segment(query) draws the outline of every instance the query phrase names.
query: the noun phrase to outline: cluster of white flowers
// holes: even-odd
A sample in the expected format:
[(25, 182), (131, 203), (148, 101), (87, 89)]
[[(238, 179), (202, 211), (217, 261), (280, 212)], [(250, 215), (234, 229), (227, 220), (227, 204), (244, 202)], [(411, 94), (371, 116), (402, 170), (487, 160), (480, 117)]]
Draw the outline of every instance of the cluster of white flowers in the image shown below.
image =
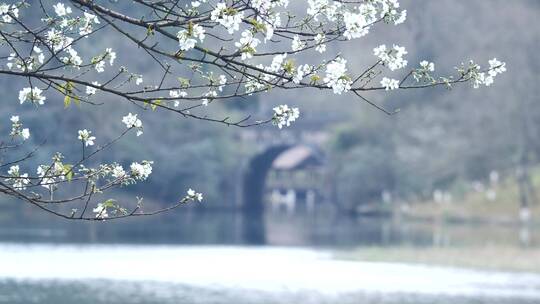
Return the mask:
[(317, 22), (322, 15), (329, 21), (334, 22), (341, 19), (344, 21), (346, 29), (344, 36), (349, 39), (356, 38), (363, 36), (368, 32), (371, 25), (376, 22), (378, 17), (388, 23), (393, 23), (397, 25), (404, 22), (406, 18), (406, 10), (399, 11), (399, 2), (396, 0), (371, 0), (361, 3), (358, 7), (351, 9), (340, 1), (318, 0), (308, 0), (307, 14)]
[(46, 40), (45, 41), (48, 45), (54, 52), (58, 52), (63, 50), (67, 48), (72, 44), (74, 39), (65, 35), (60, 31), (54, 28), (51, 28), (45, 35)]
[(407, 52), (404, 47), (401, 47), (397, 45), (393, 45), (392, 49), (387, 49), (385, 44), (379, 46), (374, 49), (374, 55), (378, 57), (384, 65), (388, 67), (392, 71), (403, 68), (407, 65), (408, 61), (402, 58), (407, 54)]
[(217, 22), (226, 28), (229, 34), (233, 34), (234, 32), (239, 30), (240, 25), (244, 16), (244, 12), (238, 12), (233, 8), (228, 8), (226, 3), (222, 2), (217, 4), (215, 8), (211, 13), (211, 20)]
[(350, 90), (352, 82), (349, 76), (346, 74), (347, 70), (346, 65), (347, 61), (340, 56), (333, 61), (327, 64), (326, 69), (326, 75), (324, 81), (327, 85), (327, 86), (332, 88), (335, 94), (341, 94)]
[(403, 23), (406, 19), (406, 10), (401, 11), (397, 11), (400, 5), (398, 1), (399, 0), (378, 0), (381, 5), (382, 5), (381, 16), (387, 22), (392, 22), (396, 25)]
[(435, 71), (435, 66), (433, 62), (429, 62), (425, 60), (424, 60), (420, 62), (420, 68), (413, 70), (413, 76), (416, 81), (420, 81), (423, 80), (427, 82), (435, 82), (435, 78), (430, 74)]
[(152, 172), (152, 166), (153, 162), (144, 160), (140, 163), (136, 162), (134, 162), (130, 165), (131, 175), (134, 179), (139, 180), (146, 180), (148, 177)]
[(112, 170), (112, 171), (111, 175), (116, 179), (123, 179), (125, 176), (126, 178), (126, 173), (124, 169), (121, 165), (115, 165)]
[(39, 165), (37, 169), (37, 177), (41, 178), (40, 185), (50, 191), (52, 191), (56, 188), (59, 181), (65, 180), (65, 167), (62, 161), (63, 156), (58, 152), (53, 158), (53, 163), (51, 166), (47, 165)]
[(30, 133), (28, 128), (22, 128), (23, 124), (20, 121), (19, 116), (11, 116), (10, 121), (11, 119), (12, 124), (12, 128), (10, 134), (11, 137), (20, 136), (23, 140), (27, 140), (30, 136)]
[(1, 5), (0, 3), (0, 10), (1, 22), (5, 23), (9, 23), (13, 22), (13, 18), (11, 16), (12, 14), (16, 18), (20, 17), (19, 16), (19, 11), (18, 7), (14, 4), (10, 5), (2, 3)]
[(138, 85), (142, 84), (143, 82), (143, 75), (135, 75), (135, 84)]
[(267, 87), (266, 84), (263, 83), (256, 79), (250, 78), (245, 82), (244, 86), (246, 92), (249, 96), (250, 95), (254, 92), (260, 91), (265, 89)]
[(180, 48), (183, 51), (187, 51), (193, 49), (197, 43), (197, 39), (202, 43), (205, 37), (205, 31), (203, 27), (197, 24), (190, 25), (190, 28), (187, 30), (181, 30), (177, 32), (177, 36)]
[(291, 46), (294, 52), (299, 51), (305, 48), (306, 47), (306, 43), (303, 41), (299, 39), (301, 38), (297, 35), (296, 34), (293, 38)]
[(115, 52), (110, 48), (106, 48), (105, 53), (102, 55), (92, 60), (92, 63), (95, 64), (95, 68), (98, 73), (100, 73), (104, 72), (104, 68), (107, 60), (109, 61), (110, 66), (113, 66), (114, 62), (116, 58), (116, 52)]
[(134, 128), (138, 129), (136, 135), (139, 136), (143, 134), (143, 129), (142, 122), (141, 120), (137, 118), (137, 114), (128, 113), (128, 115), (127, 115), (122, 118), (122, 122), (125, 124), (128, 129)]
[(65, 63), (67, 65), (71, 65), (76, 67), (78, 68), (81, 64), (82, 66), (83, 61), (76, 50), (70, 46), (68, 46), (65, 51), (66, 51), (69, 56), (65, 56), (60, 58), (64, 64)]
[(488, 61), (489, 65), (489, 69), (485, 72), (481, 72), (481, 66), (475, 63), (471, 60), (467, 68), (463, 67), (457, 69), (464, 77), (467, 77), (472, 80), (473, 87), (478, 88), (482, 85), (489, 86), (494, 83), (494, 80), (496, 76), (506, 71), (506, 64), (500, 61), (495, 58)]
[(32, 50), (33, 51), (30, 57), (22, 59), (18, 57), (17, 53), (10, 53), (7, 59), (9, 61), (5, 64), (10, 70), (14, 67), (22, 71), (29, 71), (34, 69), (34, 65), (37, 61), (40, 65), (44, 63), (45, 56), (40, 48), (35, 45)]
[(12, 178), (10, 178), (6, 179), (6, 182), (12, 183), (13, 188), (17, 190), (25, 190), (27, 185), (30, 183), (30, 180), (27, 173), (21, 174), (20, 171), (20, 167), (17, 165), (12, 165), (7, 172)]
[(272, 123), (278, 127), (280, 129), (284, 127), (282, 126), (287, 126), (287, 127), (298, 118), (299, 118), (300, 113), (298, 108), (290, 108), (289, 106), (285, 105), (280, 105), (278, 106), (273, 108), (274, 114), (272, 119)]
[(282, 70), (282, 66), (284, 61), (287, 57), (288, 54), (286, 53), (282, 53), (284, 54), (279, 54), (274, 56), (270, 65), (271, 66), (266, 67), (265, 70), (273, 73), (277, 73)]
[(339, 2), (333, 0), (331, 5), (328, 0), (307, 0), (308, 5), (307, 12), (308, 15), (313, 17), (315, 21), (318, 21), (319, 16), (324, 15), (330, 20), (334, 20), (334, 16), (337, 10), (342, 6)]
[(227, 83), (227, 77), (224, 75), (220, 75), (219, 78), (218, 84), (219, 83), (218, 89), (221, 93), (223, 90), (223, 89)]
[(191, 200), (195, 200), (199, 202), (201, 202), (203, 200), (203, 196), (202, 193), (199, 193), (194, 190), (190, 188), (187, 192), (186, 200), (187, 199)]
[(399, 88), (399, 81), (395, 79), (391, 79), (386, 77), (383, 77), (380, 83), (387, 91), (389, 90), (393, 90)]
[(216, 96), (217, 98), (217, 92), (215, 90), (211, 90), (207, 92), (204, 95), (205, 98), (202, 99), (202, 105), (207, 106), (208, 106), (209, 102), (215, 98)]
[[(86, 94), (88, 95), (92, 95), (96, 94), (96, 93), (98, 89), (92, 86), (86, 86)], [(100, 85), (97, 81), (93, 81), (92, 84), (95, 86), (100, 86)]]
[(315, 50), (320, 53), (324, 53), (326, 50), (326, 44), (324, 44), (324, 42), (326, 38), (324, 34), (320, 34), (320, 33), (315, 36), (314, 40), (316, 44)]
[(54, 10), (58, 17), (61, 17), (66, 16), (72, 13), (72, 11), (71, 7), (67, 6), (66, 6), (62, 3), (60, 2), (55, 5), (53, 5)]
[(28, 88), (23, 88), (19, 93), (19, 98), (20, 104), (23, 104), (27, 100), (34, 104), (39, 105), (43, 105), (46, 98), (45, 96), (41, 95), (43, 91), (40, 89), (36, 87), (26, 87)]
[[(170, 90), (169, 92), (169, 96), (172, 98), (176, 98), (181, 99), (187, 97), (188, 93), (184, 91), (178, 90)], [(180, 103), (179, 100), (174, 100), (174, 107), (178, 107)]]
[(78, 133), (78, 139), (81, 140), (85, 147), (86, 146), (90, 146), (94, 145), (94, 140), (97, 138), (93, 136), (91, 136), (91, 133), (92, 132), (85, 129), (83, 130), (79, 130)]
[(293, 78), (293, 82), (297, 84), (299, 84), (305, 76), (311, 73), (312, 73), (313, 69), (310, 65), (306, 64), (298, 66), (297, 71), (294, 77)]
[(103, 203), (99, 203), (93, 210), (94, 213), (96, 213), (95, 217), (99, 219), (104, 219), (109, 217), (106, 205)]
[(499, 74), (506, 72), (506, 63), (500, 61), (495, 58), (492, 59), (488, 61), (488, 62), (490, 66), (489, 69), (488, 74), (492, 77), (494, 77), (498, 75)]
[(343, 16), (345, 24), (346, 29), (343, 35), (349, 40), (362, 37), (369, 33), (368, 21), (365, 15), (361, 13), (357, 13), (345, 12)]
[(433, 62), (429, 62), (424, 60), (425, 61), (421, 61), (420, 64), (421, 68), (425, 69), (426, 71), (433, 72), (435, 69), (434, 63)]
[(252, 32), (249, 30), (244, 30), (241, 35), (241, 37), (239, 41), (235, 43), (235, 45), (238, 49), (241, 54), (241, 59), (244, 60), (251, 58), (256, 52), (256, 47), (259, 45), (260, 41), (259, 39), (254, 37)]
[(96, 15), (91, 14), (86, 12), (84, 12), (84, 16), (81, 20), (82, 24), (80, 28), (79, 29), (79, 33), (81, 36), (85, 36), (90, 34), (93, 30), (93, 24), (100, 24), (100, 22)]

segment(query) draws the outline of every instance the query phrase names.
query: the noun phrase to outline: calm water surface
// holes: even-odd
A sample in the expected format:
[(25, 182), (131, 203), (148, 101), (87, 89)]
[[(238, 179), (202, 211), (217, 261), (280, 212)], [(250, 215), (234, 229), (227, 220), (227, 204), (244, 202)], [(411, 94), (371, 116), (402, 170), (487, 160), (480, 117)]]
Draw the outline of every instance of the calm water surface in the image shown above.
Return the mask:
[(445, 303), (540, 303), (540, 274), (487, 272), (458, 269), (399, 264), (344, 261), (334, 259), (330, 251), (306, 249), (270, 247), (179, 246), (85, 245), (24, 244), (0, 243), (0, 303), (200, 303)]

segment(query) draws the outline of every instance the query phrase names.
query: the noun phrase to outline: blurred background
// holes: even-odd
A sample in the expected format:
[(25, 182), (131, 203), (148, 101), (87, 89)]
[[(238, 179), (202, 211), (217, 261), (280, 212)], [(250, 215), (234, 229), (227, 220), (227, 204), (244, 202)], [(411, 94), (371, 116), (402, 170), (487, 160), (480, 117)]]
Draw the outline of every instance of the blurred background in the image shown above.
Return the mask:
[[(208, 111), (238, 118), (248, 114), (265, 119), (275, 105), (286, 103), (301, 108), (301, 120), (282, 131), (272, 126), (241, 129), (186, 119), (172, 113), (145, 111), (101, 97), (104, 105), (63, 108), (62, 98), (49, 97), (47, 107), (39, 110), (18, 105), (15, 87), (21, 86), (16, 79), (0, 78), (0, 86), (5, 93), (0, 118), (0, 133), (9, 132), (9, 116), (17, 113), (32, 132), (31, 140), (36, 146), (46, 140), (30, 167), (46, 162), (55, 151), (77, 155), (79, 146), (72, 144), (77, 130), (88, 128), (102, 141), (114, 138), (123, 129), (119, 119), (128, 112), (138, 112), (145, 125), (144, 136), (125, 139), (95, 161), (116, 160), (125, 164), (142, 159), (154, 160), (154, 172), (148, 181), (113, 194), (125, 205), (135, 205), (135, 196), (144, 196), (145, 209), (169, 206), (190, 187), (205, 194), (204, 202), (154, 217), (95, 223), (67, 222), (18, 201), (0, 200), (0, 303), (159, 303), (358, 303), (540, 303), (540, 260), (540, 57), (540, 2), (535, 0), (421, 1), (402, 1), (409, 17), (401, 27), (379, 26), (363, 39), (332, 46), (347, 58), (350, 70), (359, 72), (373, 63), (372, 48), (384, 43), (407, 46), (410, 66), (422, 60), (434, 61), (441, 76), (452, 72), (453, 67), (470, 58), (481, 64), (494, 57), (505, 62), (508, 69), (490, 88), (471, 89), (468, 85), (406, 92), (375, 92), (367, 97), (389, 109), (401, 109), (398, 115), (388, 116), (351, 96), (301, 90), (270, 93), (213, 105)], [(111, 47), (118, 52), (118, 63), (143, 74), (147, 80), (160, 73), (151, 60), (142, 60), (130, 44), (105, 35), (101, 45), (87, 44), (88, 49)], [(263, 276), (274, 267), (284, 271), (274, 277)], [(382, 276), (378, 286), (366, 287), (375, 275)], [(250, 267), (261, 270), (259, 274), (242, 271)], [(151, 262), (157, 265), (144, 272), (145, 264)], [(195, 270), (186, 266), (192, 262), (202, 267)], [(340, 288), (312, 276), (334, 281)], [(137, 276), (137, 283), (121, 283)], [(186, 267), (199, 274), (181, 272)]]

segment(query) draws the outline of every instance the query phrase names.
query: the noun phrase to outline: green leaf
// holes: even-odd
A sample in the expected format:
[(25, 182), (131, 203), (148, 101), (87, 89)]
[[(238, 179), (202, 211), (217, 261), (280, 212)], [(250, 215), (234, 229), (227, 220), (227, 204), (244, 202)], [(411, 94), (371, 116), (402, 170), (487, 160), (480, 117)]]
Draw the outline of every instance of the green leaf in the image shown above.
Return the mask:
[(161, 105), (162, 100), (158, 99), (159, 100), (153, 100), (155, 101), (151, 102), (151, 108), (154, 112), (156, 110), (159, 105)]
[[(61, 86), (59, 90), (64, 94), (65, 94), (64, 103), (64, 107), (67, 108), (70, 106), (72, 97), (69, 95), (73, 92), (74, 84), (71, 82), (69, 81), (64, 84), (66, 85)], [(76, 102), (77, 104), (81, 104), (77, 101)]]
[(73, 169), (72, 171), (73, 166), (68, 164), (64, 164), (63, 167), (64, 174), (66, 175), (66, 180), (67, 178), (68, 182), (71, 182), (73, 178)]
[(115, 202), (117, 202), (113, 199), (109, 199), (102, 203), (102, 205), (106, 208), (112, 208), (116, 206)]
[(64, 99), (64, 108), (68, 108), (70, 106), (71, 102), (71, 97), (70, 95), (66, 95)]

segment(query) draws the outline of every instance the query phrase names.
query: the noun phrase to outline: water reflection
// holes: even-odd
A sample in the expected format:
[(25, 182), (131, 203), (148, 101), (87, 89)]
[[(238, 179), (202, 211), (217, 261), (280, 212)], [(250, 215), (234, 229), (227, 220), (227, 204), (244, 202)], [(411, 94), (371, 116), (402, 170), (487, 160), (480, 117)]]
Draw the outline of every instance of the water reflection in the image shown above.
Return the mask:
[(197, 212), (186, 210), (158, 218), (154, 218), (98, 223), (76, 223), (61, 221), (47, 221), (41, 226), (37, 224), (27, 224), (23, 227), (1, 227), (0, 232), (0, 240), (19, 242), (108, 243), (175, 244), (250, 244), (243, 229), (260, 229), (264, 232), (267, 245), (325, 247), (388, 246), (422, 246), (447, 247), (472, 245), (479, 246), (498, 244), (512, 246), (537, 247), (540, 242), (539, 234), (535, 233), (538, 227), (532, 224), (515, 225), (495, 223), (484, 223), (429, 221), (414, 221), (393, 217), (353, 217), (337, 214), (325, 213), (303, 214), (267, 214), (261, 220), (235, 212)]

